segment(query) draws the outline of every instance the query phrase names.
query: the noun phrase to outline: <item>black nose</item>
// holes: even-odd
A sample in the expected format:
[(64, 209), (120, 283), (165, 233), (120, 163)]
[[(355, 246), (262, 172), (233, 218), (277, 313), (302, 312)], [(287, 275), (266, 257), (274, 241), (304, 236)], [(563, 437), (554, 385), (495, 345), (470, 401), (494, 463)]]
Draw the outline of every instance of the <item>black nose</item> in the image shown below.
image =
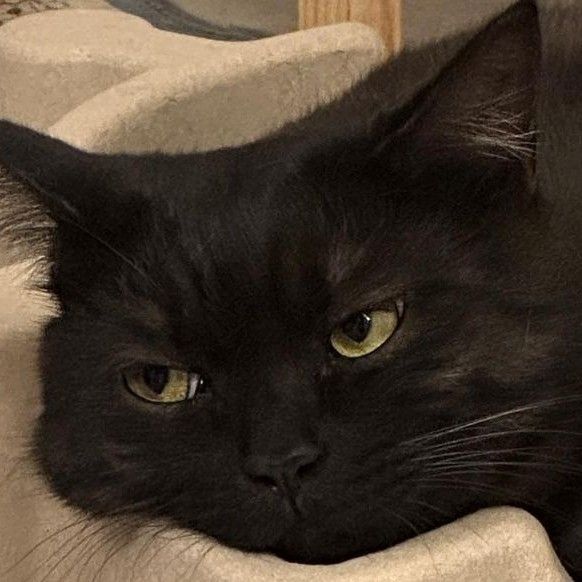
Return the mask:
[(278, 490), (286, 495), (291, 499), (294, 499), (300, 486), (302, 476), (310, 469), (314, 468), (321, 456), (319, 448), (309, 445), (302, 445), (283, 455), (251, 455), (245, 462), (245, 471), (252, 479), (274, 490)]

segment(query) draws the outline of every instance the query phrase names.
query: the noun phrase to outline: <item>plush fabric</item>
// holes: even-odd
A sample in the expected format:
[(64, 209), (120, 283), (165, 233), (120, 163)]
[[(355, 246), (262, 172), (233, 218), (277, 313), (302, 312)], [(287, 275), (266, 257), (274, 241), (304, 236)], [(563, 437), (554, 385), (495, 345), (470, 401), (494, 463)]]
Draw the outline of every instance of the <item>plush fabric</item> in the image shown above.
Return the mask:
[[(135, 17), (107, 11), (73, 11), (41, 14), (19, 19), (0, 28), (0, 114), (70, 141), (80, 147), (99, 151), (202, 150), (254, 139), (348, 88), (355, 80), (384, 58), (383, 47), (374, 32), (359, 25), (342, 25), (237, 45), (196, 39), (158, 31)], [(51, 496), (29, 459), (28, 442), (41, 406), (36, 358), (40, 326), (54, 306), (45, 298), (25, 290), (29, 264), (14, 262), (14, 255), (0, 252), (0, 310), (0, 580), (98, 580), (105, 582), (132, 580), (174, 582), (185, 580), (205, 582), (318, 581), (437, 581), (555, 582), (568, 580), (541, 525), (527, 513), (513, 508), (499, 508), (483, 511), (396, 547), (338, 565), (312, 566), (289, 564), (271, 556), (240, 553), (195, 535), (154, 524), (137, 527), (132, 524), (108, 524), (89, 521)]]
[(168, 152), (210, 149), (252, 140), (309, 111), (322, 101), (338, 95), (386, 57), (383, 44), (374, 31), (360, 24), (343, 24), (242, 43), (214, 41), (161, 31), (135, 16), (112, 11), (54, 11), (28, 16), (4, 25), (0, 37), (0, 115), (38, 129), (44, 129), (80, 147), (97, 151), (126, 151), (139, 152), (160, 149)]

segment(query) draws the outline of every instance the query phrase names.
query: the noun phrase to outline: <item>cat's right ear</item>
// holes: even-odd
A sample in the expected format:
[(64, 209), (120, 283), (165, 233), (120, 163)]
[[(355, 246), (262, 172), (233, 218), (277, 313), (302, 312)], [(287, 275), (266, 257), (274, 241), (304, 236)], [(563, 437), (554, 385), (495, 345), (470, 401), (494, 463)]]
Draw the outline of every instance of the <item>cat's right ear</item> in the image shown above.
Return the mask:
[(79, 221), (83, 216), (99, 207), (105, 201), (101, 199), (106, 181), (110, 179), (113, 170), (112, 163), (107, 157), (88, 153), (75, 148), (63, 142), (25, 127), (6, 121), (0, 121), (0, 165), (15, 179), (28, 185), (30, 194), (35, 200), (57, 224), (63, 221)]
[(66, 279), (80, 288), (94, 277), (99, 264), (106, 270), (110, 268), (112, 255), (119, 255), (118, 247), (126, 241), (132, 228), (139, 228), (140, 222), (138, 218), (147, 203), (148, 188), (156, 171), (147, 157), (126, 155), (104, 155), (85, 152), (63, 142), (21, 126), (2, 121), (0, 125), (0, 237), (2, 243), (17, 256), (46, 259), (59, 266), (59, 272), (66, 274)]

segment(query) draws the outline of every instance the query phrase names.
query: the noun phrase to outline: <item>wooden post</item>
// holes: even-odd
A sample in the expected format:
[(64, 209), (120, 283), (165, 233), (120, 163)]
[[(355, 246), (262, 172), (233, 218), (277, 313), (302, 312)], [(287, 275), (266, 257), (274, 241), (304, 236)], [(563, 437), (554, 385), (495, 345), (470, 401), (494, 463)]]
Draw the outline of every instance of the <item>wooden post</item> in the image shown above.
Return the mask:
[(299, 28), (303, 29), (349, 21), (364, 23), (376, 29), (384, 40), (389, 54), (395, 54), (400, 50), (402, 42), (401, 23), (401, 0), (299, 0)]

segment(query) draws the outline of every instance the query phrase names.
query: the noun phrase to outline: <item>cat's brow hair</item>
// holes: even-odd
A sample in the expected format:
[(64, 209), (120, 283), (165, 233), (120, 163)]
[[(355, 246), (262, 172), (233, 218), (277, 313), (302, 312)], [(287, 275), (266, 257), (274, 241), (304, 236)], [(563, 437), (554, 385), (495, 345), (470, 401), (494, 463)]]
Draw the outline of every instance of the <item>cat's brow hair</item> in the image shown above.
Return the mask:
[(170, 332), (170, 324), (167, 314), (154, 298), (151, 298), (144, 294), (139, 295), (133, 292), (126, 286), (121, 285), (120, 288), (123, 294), (120, 296), (114, 296), (104, 293), (96, 293), (93, 300), (112, 314), (114, 323), (124, 318), (135, 322), (155, 332), (166, 333)]

